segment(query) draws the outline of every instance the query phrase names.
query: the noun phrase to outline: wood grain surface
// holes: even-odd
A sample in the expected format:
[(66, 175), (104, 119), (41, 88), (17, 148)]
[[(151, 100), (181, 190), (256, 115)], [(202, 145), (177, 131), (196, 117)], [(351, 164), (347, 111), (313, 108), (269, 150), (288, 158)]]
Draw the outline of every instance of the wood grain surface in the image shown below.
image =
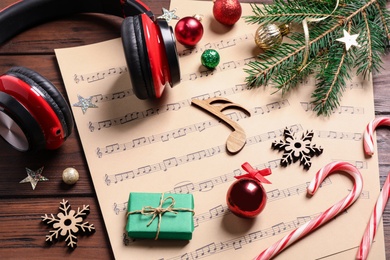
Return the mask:
[[(61, 148), (55, 151), (44, 151), (33, 154), (23, 154), (12, 149), (0, 138), (0, 259), (58, 259), (62, 257), (70, 257), (74, 259), (114, 259), (108, 238), (78, 134), (76, 129)], [(0, 73), (4, 73), (12, 66), (24, 66), (35, 70), (50, 80), (66, 96), (64, 86), (53, 50), (57, 48), (71, 47), (94, 43), (115, 38), (120, 36), (121, 18), (97, 14), (78, 14), (40, 25), (20, 34), (4, 44), (0, 46)], [(51, 246), (45, 242), (45, 235), (49, 233), (50, 228), (42, 222), (40, 217), (46, 213), (57, 213), (60, 201), (64, 198), (69, 201), (71, 206), (75, 209), (85, 204), (90, 205), (90, 213), (86, 220), (95, 225), (96, 233), (91, 236), (79, 236), (78, 248), (73, 251), (67, 249), (64, 240)], [(390, 110), (389, 94), (390, 74), (390, 55), (383, 57), (383, 70), (374, 76), (375, 108), (377, 116), (389, 116)], [(390, 169), (390, 129), (383, 128), (377, 131), (381, 181), (383, 183)], [(28, 183), (18, 184), (26, 175), (25, 167), (35, 170), (45, 166), (43, 175), (50, 179), (50, 182), (39, 182), (36, 190), (32, 190)], [(80, 179), (75, 186), (69, 186), (63, 183), (61, 178), (62, 172), (66, 167), (74, 167), (80, 172)], [(385, 230), (387, 259), (390, 259), (390, 206), (387, 206), (383, 219)], [(161, 14), (161, 7), (169, 8), (169, 0), (145, 0), (155, 14)], [(1, 0), (0, 9), (12, 4), (15, 0)]]

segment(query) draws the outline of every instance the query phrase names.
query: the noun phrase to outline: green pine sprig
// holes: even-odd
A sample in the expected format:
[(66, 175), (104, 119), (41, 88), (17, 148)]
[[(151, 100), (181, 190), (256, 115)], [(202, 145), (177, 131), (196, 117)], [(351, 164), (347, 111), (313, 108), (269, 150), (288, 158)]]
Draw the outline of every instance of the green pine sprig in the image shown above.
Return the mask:
[[(301, 67), (306, 47), (304, 34), (300, 32), (293, 32), (288, 35), (289, 41), (281, 44), (258, 55), (256, 60), (251, 62), (245, 70), (248, 75), (245, 80), (249, 88), (253, 88), (264, 85), (271, 85), (284, 94), (296, 87), (310, 75), (315, 74), (316, 82), (316, 88), (312, 95), (312, 104), (317, 115), (329, 115), (339, 106), (342, 94), (346, 87), (346, 83), (350, 78), (351, 71), (356, 70), (357, 74), (367, 78), (371, 73), (380, 71), (382, 63), (381, 57), (385, 54), (390, 38), (390, 14), (386, 7), (386, 0), (342, 0), (335, 11), (336, 0), (316, 0), (312, 1), (300, 0), (275, 0), (272, 5), (263, 5), (251, 4), (253, 15), (244, 17), (247, 23), (265, 25), (272, 23), (291, 24), (301, 24), (305, 18), (327, 18), (321, 21), (309, 24), (310, 39), (309, 44), (309, 53), (307, 62)], [(352, 47), (347, 51), (344, 44), (335, 40), (343, 37), (343, 29), (352, 34), (359, 34), (358, 41), (360, 47)]]

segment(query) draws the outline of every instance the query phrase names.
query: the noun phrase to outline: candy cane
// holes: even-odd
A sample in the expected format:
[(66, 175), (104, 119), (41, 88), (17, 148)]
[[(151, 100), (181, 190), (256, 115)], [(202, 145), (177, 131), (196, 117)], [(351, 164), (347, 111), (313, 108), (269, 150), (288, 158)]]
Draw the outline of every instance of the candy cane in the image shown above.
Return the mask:
[(377, 118), (373, 120), (368, 124), (364, 133), (363, 144), (365, 153), (370, 156), (374, 154), (374, 132), (377, 127), (383, 125), (390, 126), (390, 118), (384, 117), (380, 117), (382, 118)]
[(349, 163), (345, 162), (332, 162), (318, 171), (315, 177), (308, 186), (307, 192), (312, 196), (316, 192), (323, 180), (331, 173), (337, 171), (347, 172), (354, 180), (354, 186), (351, 192), (345, 198), (326, 210), (316, 218), (299, 227), (264, 251), (255, 258), (258, 260), (268, 260), (275, 256), (290, 245), (330, 220), (353, 204), (360, 195), (363, 187), (363, 181), (362, 176), (358, 169)]
[[(357, 259), (366, 259), (377, 231), (378, 225), (382, 217), (383, 212), (389, 198), (390, 188), (390, 179), (388, 175), (384, 184), (381, 192), (374, 207), (372, 214), (368, 223), (358, 250)], [(390, 126), (390, 118), (381, 117), (383, 118), (377, 118), (373, 120), (368, 124), (364, 133), (364, 138), (363, 142), (364, 146), (364, 152), (368, 155), (373, 155), (374, 151), (374, 132), (377, 127), (383, 125)]]

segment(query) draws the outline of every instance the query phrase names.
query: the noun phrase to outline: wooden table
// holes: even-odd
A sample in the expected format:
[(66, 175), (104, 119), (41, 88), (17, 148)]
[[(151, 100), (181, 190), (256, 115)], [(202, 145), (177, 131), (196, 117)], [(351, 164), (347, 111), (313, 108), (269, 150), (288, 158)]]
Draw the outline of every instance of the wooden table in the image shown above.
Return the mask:
[[(75, 259), (112, 259), (113, 255), (91, 179), (78, 134), (76, 129), (61, 148), (56, 151), (45, 151), (34, 154), (25, 154), (15, 151), (0, 138), (0, 259), (57, 259), (61, 257), (71, 257)], [(1, 73), (16, 65), (28, 67), (35, 70), (46, 77), (58, 87), (62, 93), (66, 96), (65, 90), (53, 49), (76, 46), (94, 43), (119, 37), (120, 26), (122, 19), (105, 15), (80, 14), (41, 25), (21, 34), (4, 44), (0, 48), (0, 69)], [(79, 236), (78, 248), (73, 251), (67, 250), (64, 240), (51, 246), (45, 242), (45, 236), (51, 228), (41, 222), (41, 216), (46, 213), (57, 213), (60, 201), (64, 198), (69, 201), (74, 210), (85, 204), (90, 205), (91, 212), (86, 220), (95, 225), (96, 233), (91, 236)], [(388, 99), (388, 85), (390, 81), (390, 55), (383, 58), (384, 63), (382, 72), (374, 76), (375, 108), (377, 116), (389, 116), (390, 110), (390, 103)], [(379, 129), (377, 133), (379, 152), (381, 183), (383, 183), (390, 168), (390, 146), (389, 129)], [(50, 182), (39, 182), (36, 190), (32, 190), (29, 184), (18, 184), (26, 175), (25, 167), (35, 170), (45, 166), (43, 175), (49, 178)], [(63, 183), (61, 175), (63, 170), (68, 167), (74, 167), (80, 172), (80, 179), (75, 186), (69, 186)], [(385, 231), (387, 259), (390, 259), (390, 206), (388, 206), (383, 217)], [(155, 14), (161, 14), (161, 7), (169, 8), (169, 0), (145, 0)], [(14, 2), (14, 0), (1, 0), (0, 9)]]

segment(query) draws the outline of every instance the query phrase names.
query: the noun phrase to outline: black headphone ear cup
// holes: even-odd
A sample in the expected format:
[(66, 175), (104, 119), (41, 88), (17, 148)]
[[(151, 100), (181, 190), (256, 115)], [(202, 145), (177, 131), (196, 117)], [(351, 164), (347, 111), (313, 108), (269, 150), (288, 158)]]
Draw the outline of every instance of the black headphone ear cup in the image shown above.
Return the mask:
[(163, 43), (165, 48), (166, 55), (169, 69), (170, 77), (170, 83), (171, 87), (172, 87), (179, 83), (181, 79), (180, 72), (179, 60), (176, 47), (176, 42), (173, 31), (172, 27), (168, 25), (167, 21), (164, 19), (158, 19), (157, 22), (162, 38)]
[(30, 152), (44, 149), (46, 142), (43, 132), (38, 123), (25, 107), (21, 104), (13, 97), (3, 92), (0, 92), (0, 135), (11, 145), (17, 150), (25, 152)]
[(125, 57), (129, 71), (134, 93), (139, 99), (155, 98), (155, 94), (154, 87), (147, 48), (144, 36), (144, 33), (141, 16), (137, 15), (138, 16), (129, 17), (125, 18), (121, 27), (121, 34)]
[(22, 80), (31, 86), (37, 87), (44, 95), (45, 99), (56, 114), (58, 118), (61, 123), (64, 133), (65, 138), (69, 136), (73, 129), (74, 123), (71, 111), (69, 106), (65, 99), (56, 87), (48, 80), (44, 77), (38, 73), (30, 69), (23, 67), (14, 67), (8, 70), (7, 75), (11, 75), (18, 78)]

